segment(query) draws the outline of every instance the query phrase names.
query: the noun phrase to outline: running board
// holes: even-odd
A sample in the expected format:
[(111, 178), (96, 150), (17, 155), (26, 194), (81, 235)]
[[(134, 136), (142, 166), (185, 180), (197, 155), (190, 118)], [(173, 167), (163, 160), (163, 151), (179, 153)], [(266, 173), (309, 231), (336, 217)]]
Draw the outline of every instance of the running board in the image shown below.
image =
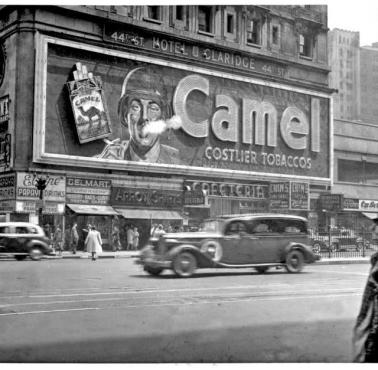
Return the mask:
[(286, 265), (282, 263), (274, 263), (256, 264), (251, 264), (235, 265), (220, 263), (216, 263), (217, 268), (218, 267), (233, 268), (247, 268), (266, 267), (277, 267), (275, 268), (283, 267)]

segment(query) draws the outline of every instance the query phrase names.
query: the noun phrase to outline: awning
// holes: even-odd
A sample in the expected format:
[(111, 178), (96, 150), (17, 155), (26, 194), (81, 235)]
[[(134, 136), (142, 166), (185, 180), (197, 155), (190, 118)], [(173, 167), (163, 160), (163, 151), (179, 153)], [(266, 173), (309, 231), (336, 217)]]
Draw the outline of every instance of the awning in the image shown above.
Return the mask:
[(110, 206), (100, 205), (92, 205), (72, 204), (67, 204), (67, 205), (70, 209), (76, 213), (81, 214), (102, 215), (118, 215), (118, 214), (114, 208)]
[(362, 214), (368, 218), (374, 220), (372, 219), (377, 219), (378, 217), (378, 213), (374, 212), (362, 212)]
[(132, 209), (116, 208), (116, 211), (124, 217), (128, 219), (140, 219), (163, 220), (182, 220), (183, 218), (178, 211), (162, 210), (156, 210), (136, 209)]

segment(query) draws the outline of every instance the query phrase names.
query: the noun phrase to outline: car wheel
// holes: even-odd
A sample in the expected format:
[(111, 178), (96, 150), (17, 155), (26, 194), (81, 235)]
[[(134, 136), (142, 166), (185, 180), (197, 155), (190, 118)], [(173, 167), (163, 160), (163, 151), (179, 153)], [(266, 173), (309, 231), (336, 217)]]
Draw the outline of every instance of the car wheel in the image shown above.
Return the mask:
[(161, 274), (163, 270), (162, 268), (146, 266), (144, 267), (144, 271), (145, 271), (151, 275), (157, 276)]
[(302, 252), (298, 250), (292, 250), (287, 254), (286, 259), (286, 268), (288, 272), (293, 273), (298, 273), (303, 270), (304, 264), (304, 257)]
[(25, 259), (26, 259), (27, 256), (25, 255), (16, 255), (14, 256), (17, 261), (21, 261)]
[(194, 257), (192, 253), (187, 252), (183, 252), (178, 254), (175, 258), (173, 262), (173, 269), (177, 276), (182, 277), (190, 277), (195, 271), (197, 266), (197, 262), (195, 257)]
[(256, 269), (257, 273), (262, 274), (266, 272), (266, 271), (270, 268), (265, 266), (262, 266), (254, 268)]
[(29, 255), (32, 260), (36, 261), (41, 259), (43, 255), (42, 250), (38, 247), (32, 247), (29, 251)]
[(313, 244), (312, 249), (314, 253), (320, 253), (321, 249), (321, 247), (320, 243), (317, 242)]
[(337, 243), (332, 243), (330, 247), (330, 251), (332, 252), (336, 252), (339, 251), (339, 247)]

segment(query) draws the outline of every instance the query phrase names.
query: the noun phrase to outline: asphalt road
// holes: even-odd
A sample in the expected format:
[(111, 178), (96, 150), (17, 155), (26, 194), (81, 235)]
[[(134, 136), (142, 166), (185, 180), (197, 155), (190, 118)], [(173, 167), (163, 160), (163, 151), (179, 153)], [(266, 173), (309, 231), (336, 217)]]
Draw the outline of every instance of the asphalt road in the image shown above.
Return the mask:
[(258, 362), (350, 362), (352, 329), (360, 304), (362, 292), (369, 269), (368, 264), (330, 265), (308, 265), (302, 274), (289, 274), (284, 270), (272, 270), (262, 276), (248, 270), (206, 270), (188, 279), (175, 278), (173, 274), (165, 273), (160, 277), (149, 277), (130, 259), (103, 259), (95, 261), (79, 259), (31, 261), (0, 261), (0, 362), (98, 363), (195, 362), (213, 363)]

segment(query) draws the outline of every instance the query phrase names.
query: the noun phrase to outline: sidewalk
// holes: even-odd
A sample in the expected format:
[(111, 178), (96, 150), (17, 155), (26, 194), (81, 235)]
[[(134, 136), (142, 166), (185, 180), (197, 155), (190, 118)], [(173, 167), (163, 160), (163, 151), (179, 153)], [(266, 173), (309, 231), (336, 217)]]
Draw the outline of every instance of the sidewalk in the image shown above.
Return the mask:
[[(105, 251), (97, 256), (99, 257), (97, 258), (134, 258), (138, 257), (139, 253), (139, 251), (115, 251), (117, 252), (109, 251)], [(85, 258), (83, 259), (91, 258), (91, 255), (89, 253), (81, 251), (77, 251), (76, 254), (71, 253), (73, 252), (67, 251), (63, 251), (62, 255), (57, 255), (59, 254), (48, 256), (45, 258), (56, 259), (76, 259)]]
[[(339, 264), (366, 264), (370, 263), (370, 256), (365, 257), (353, 257), (323, 258), (320, 260), (314, 263), (318, 265)], [(119, 251), (115, 252), (109, 251), (105, 251), (97, 256), (99, 259), (106, 258), (137, 258), (139, 255), (139, 251)], [(81, 251), (77, 251), (76, 255), (71, 252), (65, 250), (60, 257), (59, 255), (45, 257), (51, 259), (79, 259), (81, 258), (86, 259), (91, 257), (88, 253)]]

